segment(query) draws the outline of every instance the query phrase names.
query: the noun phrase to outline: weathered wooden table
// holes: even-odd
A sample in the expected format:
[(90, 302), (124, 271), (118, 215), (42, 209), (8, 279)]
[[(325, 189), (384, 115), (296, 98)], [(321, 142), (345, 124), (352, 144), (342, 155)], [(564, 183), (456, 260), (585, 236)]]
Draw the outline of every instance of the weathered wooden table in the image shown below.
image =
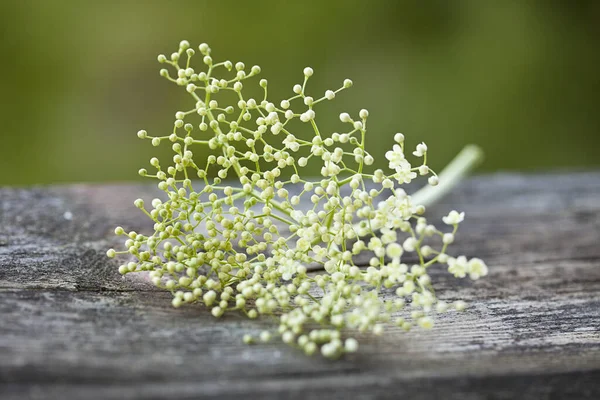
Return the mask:
[(479, 281), (457, 280), (442, 271), (433, 272), (440, 298), (463, 298), (472, 304), (466, 313), (441, 316), (433, 330), (393, 331), (381, 338), (362, 337), (360, 352), (337, 361), (307, 357), (281, 343), (248, 346), (241, 343), (243, 333), (257, 333), (271, 323), (230, 315), (216, 321), (204, 307), (194, 306), (172, 309), (169, 294), (157, 291), (140, 279), (119, 276), (116, 262), (105, 258), (105, 249), (118, 243), (111, 232), (117, 224), (142, 232), (151, 228), (146, 218), (130, 204), (134, 198), (154, 195), (151, 187), (139, 185), (88, 185), (0, 190), (0, 399), (109, 399), (154, 398), (190, 399), (205, 398), (338, 398), (489, 399), (600, 399), (600, 172), (541, 175), (496, 175), (471, 178), (428, 212), (433, 222), (454, 207), (467, 212), (454, 252), (485, 258), (490, 268), (489, 276)]

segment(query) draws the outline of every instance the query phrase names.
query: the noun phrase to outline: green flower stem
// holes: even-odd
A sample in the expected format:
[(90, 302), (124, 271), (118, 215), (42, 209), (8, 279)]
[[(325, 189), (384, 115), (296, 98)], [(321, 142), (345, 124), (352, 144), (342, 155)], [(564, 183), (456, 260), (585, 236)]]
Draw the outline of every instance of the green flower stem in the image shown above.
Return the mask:
[(461, 151), (444, 169), (439, 175), (439, 182), (438, 186), (427, 186), (412, 194), (412, 200), (414, 204), (429, 206), (438, 201), (451, 191), (459, 182), (483, 160), (483, 152), (480, 147), (473, 145), (469, 145), (464, 147)]

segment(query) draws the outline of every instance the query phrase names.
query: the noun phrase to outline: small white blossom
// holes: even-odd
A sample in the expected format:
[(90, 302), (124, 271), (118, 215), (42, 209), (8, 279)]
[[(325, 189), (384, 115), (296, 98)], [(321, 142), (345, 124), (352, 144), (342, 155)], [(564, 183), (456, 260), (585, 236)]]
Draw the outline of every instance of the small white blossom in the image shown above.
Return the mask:
[(339, 118), (341, 122), (352, 122), (352, 120), (349, 114), (347, 113), (341, 113)]
[(385, 156), (389, 163), (389, 168), (395, 170), (399, 169), (403, 169), (406, 162), (403, 151), (399, 145), (395, 144), (391, 150), (386, 152)]
[(466, 309), (467, 305), (464, 301), (459, 301), (461, 300), (457, 301), (454, 304), (455, 309), (460, 312), (460, 311), (464, 311)]
[(488, 274), (488, 269), (485, 263), (481, 259), (477, 258), (472, 258), (468, 263), (467, 270), (471, 279), (476, 280)]
[(402, 184), (405, 183), (409, 183), (414, 179), (418, 176), (417, 175), (415, 171), (411, 171), (411, 167), (408, 161), (404, 160), (405, 162), (401, 164), (401, 166), (396, 170), (396, 174), (394, 176), (398, 182)]
[(386, 248), (386, 252), (387, 256), (393, 259), (399, 259), (403, 253), (403, 249), (401, 245), (397, 243), (389, 243)]
[(410, 237), (406, 239), (403, 244), (403, 248), (408, 252), (416, 251), (415, 250), (417, 244), (417, 240), (415, 238), (411, 237)]
[(465, 256), (460, 256), (457, 258), (448, 258), (448, 271), (458, 278), (464, 278), (468, 272), (469, 268), (467, 260)]
[(416, 151), (413, 152), (413, 156), (414, 155), (418, 157), (423, 157), (427, 150), (428, 149), (426, 144), (425, 143), (421, 143), (416, 147)]
[(447, 233), (443, 235), (442, 240), (444, 244), (450, 244), (454, 242), (454, 234), (450, 233)]
[(458, 211), (452, 210), (448, 215), (442, 218), (443, 222), (448, 225), (455, 225), (460, 223), (463, 222), (465, 214), (464, 212), (459, 213)]

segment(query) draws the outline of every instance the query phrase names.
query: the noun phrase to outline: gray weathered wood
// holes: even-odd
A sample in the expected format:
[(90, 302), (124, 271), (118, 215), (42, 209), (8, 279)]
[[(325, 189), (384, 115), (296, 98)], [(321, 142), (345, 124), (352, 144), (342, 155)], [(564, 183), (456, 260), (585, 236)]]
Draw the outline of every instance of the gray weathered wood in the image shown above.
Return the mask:
[(439, 296), (450, 300), (460, 298), (472, 302), (466, 313), (442, 315), (433, 331), (390, 331), (382, 337), (362, 337), (360, 352), (337, 361), (307, 357), (281, 343), (247, 346), (240, 343), (243, 333), (257, 333), (271, 322), (229, 315), (217, 321), (200, 305), (172, 309), (169, 296), (135, 277), (122, 278), (117, 272), (117, 262), (105, 258), (106, 249), (121, 242), (111, 234), (116, 225), (147, 232), (152, 224), (130, 204), (137, 197), (151, 198), (157, 193), (146, 185), (79, 185), (18, 189), (0, 188), (0, 399), (52, 399), (225, 398), (243, 395), (247, 398), (344, 398), (489, 399), (600, 398), (600, 172), (536, 175), (497, 175), (476, 177), (460, 185), (453, 194), (427, 212), (432, 222), (455, 207), (468, 213), (453, 251), (484, 258), (490, 267), (490, 276), (476, 282), (454, 279), (442, 271), (433, 272)]

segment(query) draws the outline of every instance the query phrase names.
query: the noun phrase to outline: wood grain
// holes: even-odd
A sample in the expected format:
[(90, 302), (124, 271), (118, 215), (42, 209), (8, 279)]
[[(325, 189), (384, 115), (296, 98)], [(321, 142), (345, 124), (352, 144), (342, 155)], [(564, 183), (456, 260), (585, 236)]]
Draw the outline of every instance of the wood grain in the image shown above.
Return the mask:
[(119, 276), (116, 261), (105, 258), (105, 250), (120, 241), (111, 233), (117, 224), (140, 232), (152, 229), (148, 219), (130, 204), (137, 197), (150, 199), (158, 193), (149, 185), (82, 185), (0, 189), (0, 399), (57, 399), (226, 398), (243, 396), (247, 398), (340, 399), (344, 398), (485, 399), (600, 399), (600, 172), (581, 172), (527, 175), (503, 174), (472, 178), (427, 212), (433, 222), (455, 207), (468, 213), (453, 252), (484, 258), (490, 267), (490, 276), (476, 282), (457, 280), (440, 270), (431, 272), (440, 298), (468, 300), (472, 306), (464, 313), (443, 315), (433, 330), (407, 332), (391, 329), (382, 337), (362, 336), (360, 352), (337, 361), (305, 356), (281, 343), (249, 346), (240, 343), (244, 333), (257, 333), (272, 323), (267, 320), (251, 320), (231, 314), (217, 321), (200, 305), (172, 309), (169, 294), (156, 290), (141, 278)]

